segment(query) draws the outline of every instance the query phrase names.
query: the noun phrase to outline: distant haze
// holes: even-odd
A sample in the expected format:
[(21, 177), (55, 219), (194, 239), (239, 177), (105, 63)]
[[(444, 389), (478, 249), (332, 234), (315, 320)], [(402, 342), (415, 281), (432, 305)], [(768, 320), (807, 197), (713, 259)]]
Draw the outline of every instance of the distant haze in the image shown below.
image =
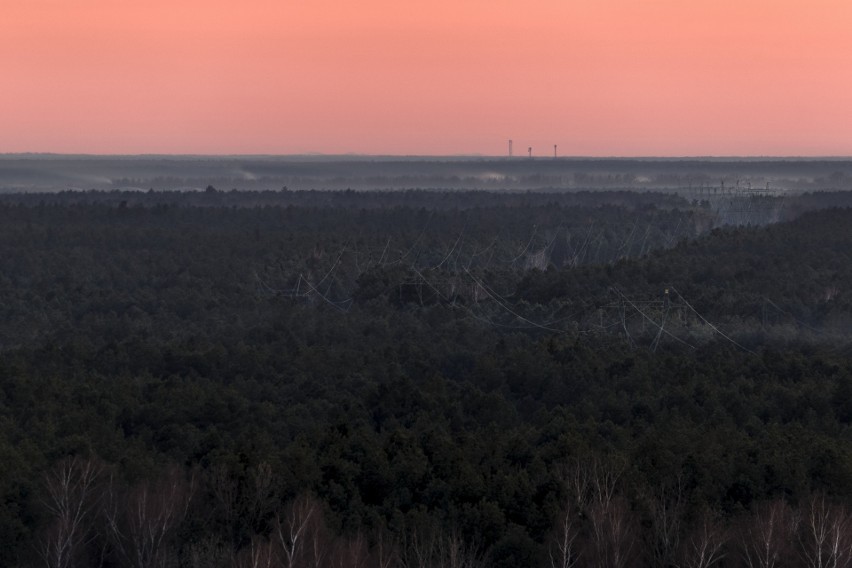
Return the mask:
[(852, 156), (852, 2), (845, 0), (539, 0), (389, 1), (198, 0), (130, 2), (110, 0), (6, 0), (0, 17), (0, 152), (241, 154), (348, 153), (408, 155), (506, 154), (511, 137), (516, 155), (552, 156), (555, 143), (560, 155), (609, 156), (779, 155)]
[(852, 159), (622, 159), (484, 158), (387, 157), (245, 156), (92, 156), (0, 154), (0, 192), (83, 190), (202, 190), (211, 185), (220, 190), (276, 190), (286, 187), (292, 190), (329, 189), (438, 189), (540, 190), (569, 191), (591, 189), (669, 190), (676, 191), (731, 189), (790, 192), (852, 189)]

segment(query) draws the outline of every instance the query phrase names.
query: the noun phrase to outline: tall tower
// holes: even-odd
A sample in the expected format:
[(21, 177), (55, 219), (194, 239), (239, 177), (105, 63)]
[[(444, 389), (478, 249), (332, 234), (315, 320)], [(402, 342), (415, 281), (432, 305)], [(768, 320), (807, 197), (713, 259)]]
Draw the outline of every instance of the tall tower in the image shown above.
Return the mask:
[(528, 150), (529, 158), (533, 157), (532, 156), (532, 147), (528, 147)]
[(557, 146), (555, 143), (553, 147), (554, 151), (554, 158), (557, 158)]
[(513, 155), (513, 143), (512, 139), (509, 139), (508, 142), (509, 157), (512, 157)]

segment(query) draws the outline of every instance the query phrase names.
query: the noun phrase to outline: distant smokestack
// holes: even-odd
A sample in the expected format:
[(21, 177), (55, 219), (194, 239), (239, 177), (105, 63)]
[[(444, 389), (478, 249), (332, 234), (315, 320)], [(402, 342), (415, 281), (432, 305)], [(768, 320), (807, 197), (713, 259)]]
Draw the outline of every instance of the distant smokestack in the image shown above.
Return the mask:
[(530, 158), (532, 157), (532, 147), (529, 147), (528, 149), (528, 153)]
[(508, 143), (509, 153), (509, 157), (512, 157), (513, 155), (513, 143), (512, 139), (509, 139)]
[(555, 143), (553, 147), (554, 149), (554, 158), (557, 158), (557, 146)]

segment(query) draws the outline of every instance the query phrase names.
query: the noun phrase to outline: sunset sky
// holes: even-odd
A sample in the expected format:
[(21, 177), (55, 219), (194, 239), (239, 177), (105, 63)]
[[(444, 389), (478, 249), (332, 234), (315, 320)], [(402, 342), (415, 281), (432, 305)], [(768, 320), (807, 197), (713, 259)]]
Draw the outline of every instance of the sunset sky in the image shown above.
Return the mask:
[(344, 153), (445, 155), (456, 154), (505, 155), (510, 137), (518, 155), (532, 145), (534, 154), (551, 156), (556, 143), (561, 155), (606, 156), (787, 155), (852, 155), (852, 3), (848, 0), (367, 0), (0, 0), (0, 152), (242, 154)]

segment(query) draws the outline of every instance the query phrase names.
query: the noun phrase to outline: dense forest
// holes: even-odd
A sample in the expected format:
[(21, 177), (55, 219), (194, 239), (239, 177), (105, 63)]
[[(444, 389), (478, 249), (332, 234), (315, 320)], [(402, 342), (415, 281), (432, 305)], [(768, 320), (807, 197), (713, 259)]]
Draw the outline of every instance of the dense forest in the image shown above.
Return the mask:
[[(305, 191), (222, 192), (210, 186), (206, 192), (72, 192), (0, 195), (0, 566), (364, 567), (675, 566), (850, 566), (852, 551), (852, 213), (849, 193), (818, 193), (748, 205), (639, 192)], [(747, 212), (729, 225), (731, 211)]]

